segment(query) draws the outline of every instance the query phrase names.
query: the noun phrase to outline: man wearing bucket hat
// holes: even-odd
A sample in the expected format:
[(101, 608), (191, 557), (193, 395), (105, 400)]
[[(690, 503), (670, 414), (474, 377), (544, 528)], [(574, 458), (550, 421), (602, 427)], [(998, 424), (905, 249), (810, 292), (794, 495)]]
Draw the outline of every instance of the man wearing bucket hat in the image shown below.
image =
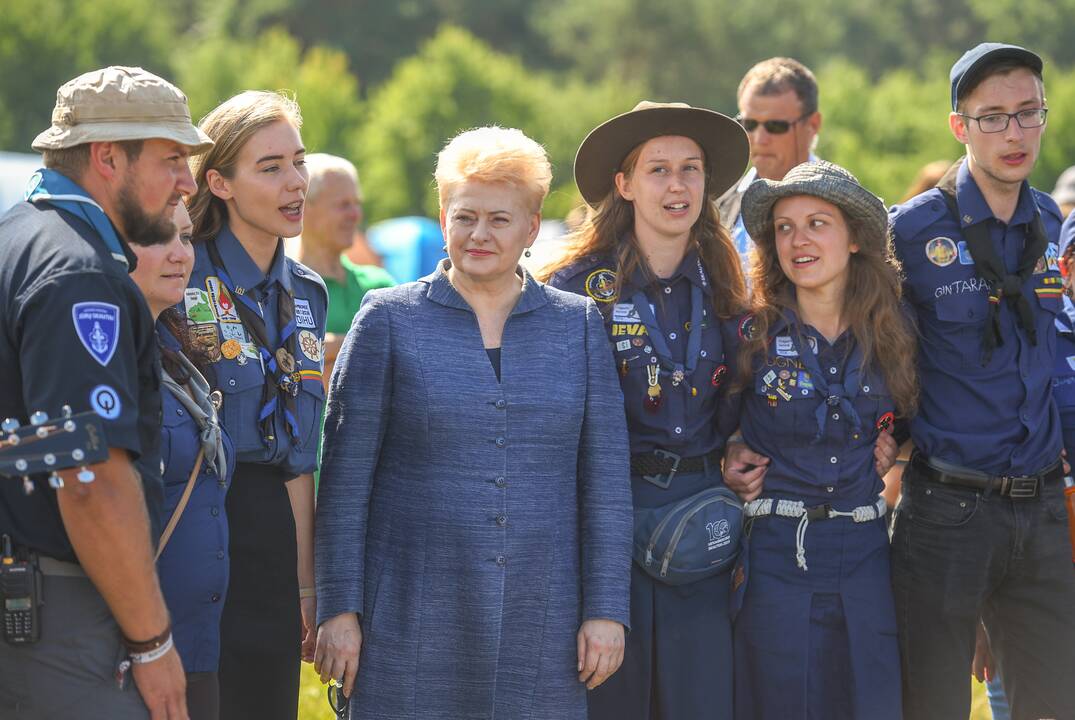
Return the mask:
[(964, 54), (952, 67), (950, 129), (967, 153), (934, 188), (891, 210), (895, 248), (905, 270), (904, 292), (917, 320), (920, 339), (917, 361), (922, 389), (920, 409), (910, 426), (914, 450), (905, 474), (893, 535), (893, 572), (902, 660), (905, 717), (909, 719), (967, 717), (970, 701), (965, 678), (974, 651), (976, 625), (984, 620), (1015, 718), (1075, 717), (1075, 627), (1068, 619), (1075, 595), (1065, 516), (1061, 426), (1050, 386), (1057, 343), (1054, 323), (1062, 304), (1057, 241), (1062, 218), (1053, 200), (1027, 183), (1038, 156), (1047, 113), (1040, 57), (1022, 47), (985, 42)]
[(545, 271), (551, 285), (591, 297), (602, 311), (620, 376), (632, 456), (632, 492), (635, 511), (635, 561), (632, 566), (630, 629), (621, 670), (589, 695), (590, 720), (677, 720), (702, 717), (721, 720), (732, 718), (731, 626), (728, 616), (729, 570), (738, 548), (741, 506), (722, 481), (721, 458), (727, 436), (715, 423), (726, 367), (718, 319), (741, 313), (746, 301), (738, 257), (716, 211), (714, 199), (736, 181), (747, 163), (748, 143), (743, 129), (723, 114), (682, 104), (643, 102), (595, 128), (581, 144), (575, 162), (575, 180), (591, 211), (569, 244), (567, 256)]
[(895, 416), (913, 413), (916, 391), (914, 367), (903, 360), (914, 355), (915, 335), (900, 306), (899, 272), (891, 257), (886, 206), (843, 168), (821, 161), (796, 166), (779, 181), (759, 179), (748, 188), (742, 203), (743, 220), (755, 243), (753, 313), (726, 322), (724, 335), (736, 392), (724, 403), (725, 425), (739, 428), (747, 445), (770, 459), (761, 496), (747, 503), (744, 514), (751, 519), (749, 538), (734, 575), (738, 612), (735, 619), (736, 717), (758, 720), (816, 717), (900, 720), (899, 662), (889, 564), (889, 548), (881, 474), (887, 467), (874, 447), (881, 435), (891, 431)]
[(213, 143), (192, 125), (185, 96), (171, 84), (139, 68), (111, 67), (86, 73), (59, 88), (51, 126), (32, 145), (43, 153), (45, 167), (33, 176), (25, 201), (0, 218), (0, 365), (9, 379), (0, 390), (0, 416), (24, 423), (38, 410), (53, 417), (64, 408), (95, 412), (103, 422), (109, 453), (107, 461), (27, 486), (8, 480), (0, 482), (0, 531), (11, 544), (13, 561), (28, 561), (40, 575), (42, 592), (30, 609), (39, 632), (27, 642), (0, 642), (0, 716), (31, 719), (76, 715), (88, 718), (187, 718), (183, 670), (173, 646), (168, 615), (153, 566), (153, 546), (159, 534), (161, 497), (159, 367), (151, 313), (128, 273), (137, 262), (129, 243), (148, 245), (169, 242), (175, 230), (170, 218), (180, 197), (196, 189), (186, 159)]

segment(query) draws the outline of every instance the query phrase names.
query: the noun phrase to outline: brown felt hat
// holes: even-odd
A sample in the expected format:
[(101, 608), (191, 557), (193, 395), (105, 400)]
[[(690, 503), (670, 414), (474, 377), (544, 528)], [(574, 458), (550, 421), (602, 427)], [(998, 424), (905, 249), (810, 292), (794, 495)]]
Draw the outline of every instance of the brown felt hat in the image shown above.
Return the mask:
[(666, 136), (683, 136), (691, 138), (701, 146), (706, 156), (708, 191), (711, 196), (718, 197), (737, 182), (746, 170), (749, 157), (749, 142), (745, 131), (735, 120), (716, 111), (692, 107), (684, 103), (658, 103), (643, 100), (631, 111), (612, 118), (592, 130), (583, 141), (576, 155), (574, 170), (576, 183), (585, 201), (595, 207), (613, 187), (615, 174), (620, 171), (623, 160), (635, 147), (655, 137)]
[(66, 83), (58, 89), (51, 126), (36, 137), (32, 144), (33, 149), (41, 151), (67, 148), (91, 142), (106, 142), (157, 139), (171, 140), (190, 148), (193, 155), (203, 153), (213, 146), (213, 141), (192, 123), (186, 96), (175, 86), (161, 78), (140, 68), (112, 66), (86, 73)]

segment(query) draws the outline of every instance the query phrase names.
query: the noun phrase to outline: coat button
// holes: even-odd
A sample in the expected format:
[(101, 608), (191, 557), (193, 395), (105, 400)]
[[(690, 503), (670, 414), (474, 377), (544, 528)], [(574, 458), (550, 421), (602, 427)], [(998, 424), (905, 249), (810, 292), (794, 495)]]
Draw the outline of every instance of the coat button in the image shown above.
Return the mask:
[(834, 487), (832, 486), (828, 486), (827, 485), (826, 490), (829, 493), (833, 493), (834, 491)]
[(831, 458), (830, 456), (830, 462), (831, 464), (835, 464), (838, 462), (838, 458), (836, 456), (832, 456)]
[(504, 399), (498, 399), (495, 403), (495, 407), (498, 409), (503, 409), (505, 408), (507, 403)]
[(211, 516), (215, 517), (219, 516), (220, 512), (218, 507), (212, 507), (210, 513), (211, 511)]
[(666, 286), (664, 289), (664, 291), (666, 294), (670, 294), (672, 292), (672, 288), (670, 286)]
[(502, 567), (506, 564), (506, 560), (505, 556), (502, 555), (498, 555), (495, 560), (495, 561), (497, 565)]
[(495, 441), (495, 443), (498, 448), (502, 448), (505, 446), (506, 442), (505, 438), (501, 437), (497, 437)]
[(830, 367), (829, 370), (830, 374), (835, 375), (837, 372), (837, 368), (835, 367)]
[(501, 514), (496, 517), (496, 524), (502, 527), (506, 525), (506, 520), (507, 520), (505, 515)]
[(837, 413), (833, 413), (832, 418), (834, 420), (838, 420), (840, 419), (840, 415)]
[(234, 378), (230, 378), (228, 382), (229, 386), (235, 387), (234, 386), (236, 385), (236, 381)]
[(494, 484), (499, 488), (503, 488), (507, 485), (505, 479), (503, 476), (499, 476), (494, 480)]
[(675, 332), (671, 332), (669, 335), (669, 339), (674, 340), (678, 339), (677, 338), (677, 334)]

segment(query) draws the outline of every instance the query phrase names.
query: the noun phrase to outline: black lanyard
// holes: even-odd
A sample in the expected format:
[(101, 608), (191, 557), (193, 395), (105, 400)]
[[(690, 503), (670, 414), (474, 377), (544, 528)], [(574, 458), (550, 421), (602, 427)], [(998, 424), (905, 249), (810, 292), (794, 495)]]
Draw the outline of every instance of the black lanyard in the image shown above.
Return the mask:
[(256, 344), (263, 363), (269, 374), (268, 382), (263, 383), (262, 405), (258, 418), (263, 440), (266, 444), (274, 439), (274, 418), (280, 393), (284, 395), (284, 416), (292, 444), (298, 443), (299, 437), (296, 398), (301, 378), (297, 372), (294, 354), (295, 346), (294, 298), (290, 291), (281, 286), (277, 299), (277, 317), (281, 328), (279, 347), (273, 352), (269, 350), (267, 327), (259, 304), (246, 295), (246, 290), (235, 286), (225, 268), (214, 239), (207, 242), (207, 249), (215, 271), (220, 281), (235, 300), (235, 307), (243, 324)]

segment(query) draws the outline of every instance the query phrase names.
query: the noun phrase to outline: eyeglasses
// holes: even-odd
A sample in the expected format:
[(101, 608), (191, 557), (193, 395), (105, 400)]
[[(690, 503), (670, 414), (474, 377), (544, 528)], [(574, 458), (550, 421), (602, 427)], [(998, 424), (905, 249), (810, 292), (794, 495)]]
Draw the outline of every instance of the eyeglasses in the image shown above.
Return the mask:
[(804, 115), (792, 121), (784, 120), (772, 120), (760, 121), (752, 118), (748, 118), (739, 114), (735, 118), (748, 133), (755, 131), (759, 125), (764, 127), (768, 133), (776, 135), (787, 133), (791, 127), (806, 118), (809, 114)]
[(1024, 129), (1031, 129), (1043, 126), (1046, 122), (1047, 108), (1033, 108), (1019, 111), (1015, 113), (992, 113), (976, 117), (959, 113), (965, 119), (977, 121), (980, 131), (984, 133), (999, 133), (1008, 129), (1011, 119), (1015, 118), (1019, 126)]
[(338, 719), (345, 719), (348, 713), (349, 699), (344, 693), (342, 683), (338, 684), (335, 680), (331, 680), (328, 685), (327, 696), (330, 707)]

